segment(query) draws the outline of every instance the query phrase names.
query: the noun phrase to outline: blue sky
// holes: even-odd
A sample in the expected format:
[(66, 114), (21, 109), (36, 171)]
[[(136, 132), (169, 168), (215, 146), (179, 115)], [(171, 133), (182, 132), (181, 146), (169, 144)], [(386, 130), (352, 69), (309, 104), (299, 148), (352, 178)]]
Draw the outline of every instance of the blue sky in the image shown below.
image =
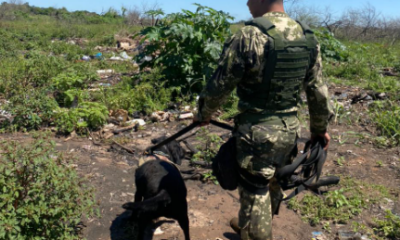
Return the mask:
[[(42, 7), (56, 7), (58, 8), (65, 7), (69, 10), (86, 10), (100, 13), (110, 7), (120, 9), (122, 5), (128, 8), (135, 6), (141, 6), (143, 2), (147, 2), (148, 4), (155, 3), (157, 0), (132, 0), (128, 1), (124, 0), (67, 0), (24, 0), (31, 5)], [(230, 13), (237, 20), (246, 19), (251, 18), (246, 5), (247, 0), (166, 0), (158, 0), (157, 2), (166, 13), (177, 12), (182, 9), (195, 10), (195, 8), (192, 4), (194, 2)], [(322, 10), (325, 6), (329, 6), (334, 12), (339, 13), (348, 8), (360, 8), (369, 2), (370, 4), (374, 6), (383, 14), (390, 17), (400, 17), (399, 8), (400, 10), (400, 0), (328, 0), (301, 0), (302, 4), (321, 8)]]

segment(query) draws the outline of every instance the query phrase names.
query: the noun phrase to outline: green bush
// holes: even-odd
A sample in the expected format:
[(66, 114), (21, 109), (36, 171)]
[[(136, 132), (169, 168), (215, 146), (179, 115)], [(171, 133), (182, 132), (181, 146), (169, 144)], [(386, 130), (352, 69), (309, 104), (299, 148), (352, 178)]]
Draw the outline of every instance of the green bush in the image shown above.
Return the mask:
[(26, 89), (25, 91), (21, 91), (9, 99), (10, 103), (6, 106), (6, 110), (10, 112), (14, 117), (13, 124), (19, 128), (34, 129), (38, 129), (44, 124), (50, 122), (54, 114), (54, 110), (58, 109), (58, 105), (54, 98), (48, 95), (46, 89)]
[(161, 68), (155, 68), (150, 71), (142, 73), (129, 80), (130, 81), (125, 80), (114, 86), (109, 88), (104, 88), (101, 93), (96, 96), (97, 100), (101, 101), (110, 109), (124, 109), (131, 113), (135, 111), (144, 111), (148, 113), (158, 110), (164, 110), (171, 101), (173, 92), (179, 92), (179, 88), (166, 88), (164, 82), (158, 80), (164, 78)]
[(0, 239), (14, 239), (18, 240), (33, 239), (78, 239), (75, 228), (80, 221), (83, 214), (93, 215), (95, 204), (93, 189), (86, 186), (84, 180), (80, 177), (72, 166), (73, 159), (59, 153), (54, 150), (55, 143), (41, 137), (28, 144), (24, 145), (15, 141), (1, 141), (0, 146)]
[(333, 33), (332, 33), (327, 30), (315, 30), (315, 34), (320, 44), (321, 49), (321, 53), (324, 60), (344, 61), (348, 58), (346, 46), (339, 41), (339, 40), (334, 37)]
[[(136, 60), (143, 63), (140, 68), (160, 66), (163, 66), (167, 82), (167, 86), (180, 86), (186, 91), (191, 90), (198, 93), (202, 88), (202, 83), (210, 77), (217, 65), (217, 61), (222, 50), (222, 45), (225, 40), (231, 33), (229, 19), (234, 19), (226, 13), (196, 4), (197, 10), (193, 12), (186, 10), (182, 10), (182, 13), (170, 14), (165, 17), (158, 25), (144, 29), (140, 34), (144, 36), (142, 43), (146, 40), (150, 42), (143, 53), (138, 55)], [(159, 56), (149, 61), (145, 61), (145, 56), (155, 56)]]
[(97, 129), (104, 125), (107, 121), (108, 113), (108, 108), (100, 103), (92, 102), (83, 102), (76, 108), (68, 109), (60, 108), (54, 116), (54, 122), (59, 132), (69, 133), (75, 130), (80, 131), (86, 130), (88, 128), (93, 129)]

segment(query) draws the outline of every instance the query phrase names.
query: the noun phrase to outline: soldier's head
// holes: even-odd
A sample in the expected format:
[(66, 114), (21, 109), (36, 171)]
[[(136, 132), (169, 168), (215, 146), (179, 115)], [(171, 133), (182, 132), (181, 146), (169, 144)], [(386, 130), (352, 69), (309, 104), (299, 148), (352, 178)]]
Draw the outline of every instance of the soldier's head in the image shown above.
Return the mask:
[(280, 12), (284, 12), (283, 1), (284, 0), (248, 0), (247, 5), (249, 8), (250, 12), (254, 18), (259, 17), (260, 17), (266, 13), (269, 12), (275, 11)]

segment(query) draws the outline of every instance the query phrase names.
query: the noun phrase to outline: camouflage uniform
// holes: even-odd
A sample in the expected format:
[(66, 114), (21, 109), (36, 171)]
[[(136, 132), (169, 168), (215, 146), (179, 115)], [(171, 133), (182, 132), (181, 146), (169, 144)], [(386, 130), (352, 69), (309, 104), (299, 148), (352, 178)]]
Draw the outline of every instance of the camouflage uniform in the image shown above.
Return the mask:
[[(239, 214), (239, 225), (242, 239), (264, 240), (272, 239), (272, 216), (278, 201), (282, 196), (280, 187), (272, 180), (276, 169), (291, 162), (290, 153), (294, 146), (296, 139), (299, 135), (300, 124), (297, 115), (298, 107), (272, 112), (267, 109), (260, 109), (241, 98), (238, 105), (240, 113), (235, 119), (235, 129), (234, 134), (237, 140), (237, 160), (241, 168), (256, 176), (271, 180), (267, 194), (256, 195), (246, 190), (243, 186), (239, 186), (241, 207)], [(246, 86), (246, 91), (252, 91), (250, 85), (263, 82), (265, 61), (265, 47), (269, 38), (259, 28), (252, 26), (245, 26), (225, 43), (224, 49), (220, 59), (218, 68), (207, 84), (200, 96), (198, 117), (199, 121), (210, 118), (213, 112), (215, 112), (235, 88), (242, 89)], [(306, 92), (310, 116), (310, 126), (312, 134), (326, 133), (329, 116), (333, 113), (329, 104), (328, 89), (322, 78), (322, 62), (318, 47), (318, 60), (308, 72), (302, 86)], [(298, 23), (290, 18), (287, 14), (279, 12), (270, 12), (263, 16), (275, 25), (277, 30), (283, 34), (284, 38), (290, 41), (304, 37), (303, 29)], [(249, 119), (250, 115), (257, 115), (264, 120), (256, 123), (253, 117)], [(256, 181), (249, 184), (257, 185)]]

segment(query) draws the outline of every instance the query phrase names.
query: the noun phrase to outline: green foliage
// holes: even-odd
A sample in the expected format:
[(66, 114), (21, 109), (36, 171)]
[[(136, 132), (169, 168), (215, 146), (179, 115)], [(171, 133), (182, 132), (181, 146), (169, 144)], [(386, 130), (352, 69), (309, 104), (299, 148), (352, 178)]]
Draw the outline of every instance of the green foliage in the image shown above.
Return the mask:
[(93, 129), (97, 129), (104, 125), (107, 121), (108, 113), (108, 109), (103, 105), (99, 103), (93, 102), (83, 102), (76, 108), (69, 109), (65, 109), (61, 108), (54, 116), (54, 122), (59, 132), (69, 133), (75, 130), (80, 131), (86, 130), (88, 128)]
[(321, 221), (332, 221), (338, 223), (347, 223), (349, 220), (358, 215), (365, 209), (373, 204), (378, 202), (387, 196), (388, 192), (385, 187), (377, 185), (371, 185), (349, 178), (342, 179), (340, 185), (342, 188), (330, 191), (322, 197), (314, 195), (307, 194), (300, 200), (295, 198), (289, 201), (288, 207), (299, 212), (302, 216), (303, 220), (307, 221), (314, 225), (321, 223)]
[(0, 207), (0, 239), (78, 239), (75, 228), (80, 221), (83, 214), (93, 215), (95, 204), (93, 193), (93, 189), (86, 186), (84, 179), (78, 176), (72, 165), (75, 161), (70, 157), (62, 155), (54, 150), (55, 143), (42, 137), (24, 146), (15, 141), (1, 141), (0, 146), (0, 194), (1, 198)]
[(69, 90), (73, 88), (81, 88), (85, 87), (85, 82), (83, 78), (75, 73), (71, 73), (67, 72), (68, 73), (61, 73), (55, 77), (53, 79), (53, 83), (56, 89), (61, 91), (65, 91)]
[(324, 62), (324, 72), (335, 84), (357, 86), (373, 90), (377, 92), (397, 93), (400, 88), (400, 83), (397, 78), (382, 75), (382, 70), (385, 68), (391, 68), (396, 69), (400, 62), (399, 54), (400, 54), (398, 46), (393, 46), (377, 43), (368, 43), (351, 42), (346, 43), (348, 58), (344, 61), (338, 62), (329, 60)]
[(207, 129), (203, 127), (199, 133), (199, 136), (196, 138), (201, 142), (199, 152), (194, 155), (192, 159), (195, 161), (198, 160), (202, 160), (208, 163), (212, 163), (212, 158), (214, 158), (223, 143), (223, 141), (218, 135), (209, 133)]
[(212, 171), (209, 171), (207, 172), (202, 175), (203, 179), (203, 181), (208, 182), (212, 182), (217, 185), (218, 183), (218, 182), (217, 178), (213, 175)]
[(347, 49), (345, 45), (340, 42), (339, 40), (334, 37), (333, 33), (332, 33), (325, 29), (321, 30), (316, 30), (314, 31), (316, 36), (317, 37), (320, 44), (321, 50), (321, 54), (324, 60), (335, 61), (346, 61), (348, 57)]
[[(142, 42), (146, 40), (150, 42), (143, 53), (137, 56), (137, 62), (143, 62), (140, 68), (159, 66), (163, 66), (167, 82), (167, 86), (179, 86), (186, 90), (190, 90), (197, 91), (201, 90), (201, 84), (210, 77), (217, 65), (217, 61), (222, 50), (222, 45), (225, 40), (231, 33), (229, 19), (233, 18), (227, 14), (221, 11), (217, 11), (211, 8), (195, 4), (199, 8), (194, 12), (184, 10), (180, 13), (170, 14), (165, 17), (158, 25), (146, 28), (140, 34), (144, 36)], [(149, 61), (145, 61), (145, 56), (159, 56)]]
[(14, 117), (13, 124), (18, 127), (29, 129), (39, 129), (42, 124), (50, 121), (54, 113), (58, 106), (57, 102), (51, 97), (46, 94), (46, 91), (41, 91), (34, 89), (29, 89), (29, 91), (21, 92), (17, 95), (15, 95), (9, 99), (10, 103), (6, 106), (6, 110), (8, 110)]
[(400, 237), (400, 217), (394, 214), (389, 210), (387, 210), (386, 213), (385, 219), (383, 220), (376, 219), (374, 220), (376, 225), (378, 225), (373, 229), (379, 234), (392, 239), (399, 239)]
[[(124, 109), (131, 113), (135, 111), (143, 111), (150, 113), (157, 110), (161, 110), (165, 109), (172, 98), (172, 93), (175, 91), (179, 91), (179, 88), (166, 88), (164, 83), (159, 81), (159, 79), (164, 77), (161, 68), (155, 68), (150, 71), (136, 76), (128, 81), (124, 81), (110, 88), (103, 88), (96, 98), (103, 103), (110, 109)], [(133, 82), (139, 82), (136, 86)]]
[(370, 114), (374, 122), (381, 133), (381, 135), (389, 139), (390, 142), (394, 145), (400, 145), (400, 107), (397, 103), (390, 101), (385, 101), (383, 102), (375, 102), (370, 108)]

